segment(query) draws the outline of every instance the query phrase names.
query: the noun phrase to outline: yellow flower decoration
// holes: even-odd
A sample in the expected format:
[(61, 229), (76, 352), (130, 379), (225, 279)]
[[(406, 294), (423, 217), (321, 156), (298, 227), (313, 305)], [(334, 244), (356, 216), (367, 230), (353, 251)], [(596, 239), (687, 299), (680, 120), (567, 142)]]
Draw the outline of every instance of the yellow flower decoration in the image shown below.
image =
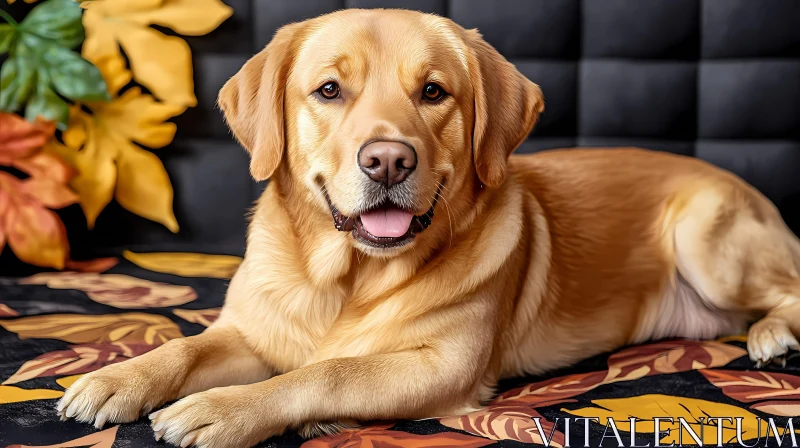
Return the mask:
[(79, 174), (72, 180), (71, 185), (78, 193), (89, 227), (93, 227), (98, 215), (113, 198), (126, 209), (141, 216), (163, 224), (173, 232), (178, 232), (178, 225), (172, 210), (173, 190), (167, 173), (162, 163), (156, 155), (139, 147), (136, 143), (155, 149), (163, 147), (171, 142), (176, 131), (176, 125), (164, 121), (185, 111), (185, 106), (158, 102), (150, 95), (142, 93), (140, 87), (131, 87), (117, 97), (118, 90), (130, 81), (130, 73), (125, 68), (123, 60), (111, 57), (101, 60), (96, 64), (103, 74), (113, 98), (109, 103), (92, 103), (85, 105), (93, 112), (89, 115), (78, 106), (71, 108), (68, 129), (62, 134), (65, 145), (51, 144), (48, 149), (60, 155), (78, 170)]
[(183, 39), (163, 34), (148, 26), (152, 24), (167, 27), (182, 35), (203, 35), (213, 30), (232, 14), (232, 9), (218, 0), (94, 0), (81, 2), (81, 7), (85, 8), (83, 19), (86, 35), (82, 51), (83, 57), (96, 65), (107, 59), (122, 59), (121, 46), (130, 62), (134, 80), (149, 90), (157, 98), (169, 103), (186, 106), (194, 106), (197, 102), (194, 92), (190, 47)]

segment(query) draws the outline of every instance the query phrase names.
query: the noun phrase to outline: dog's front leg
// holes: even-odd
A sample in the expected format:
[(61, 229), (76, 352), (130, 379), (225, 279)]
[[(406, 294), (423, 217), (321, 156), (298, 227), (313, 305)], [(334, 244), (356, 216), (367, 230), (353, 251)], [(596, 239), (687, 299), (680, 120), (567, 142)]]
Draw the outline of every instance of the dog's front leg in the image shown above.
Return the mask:
[(215, 325), (199, 335), (170, 341), (155, 350), (121, 363), (110, 365), (82, 377), (67, 390), (58, 405), (57, 410), (62, 419), (73, 417), (82, 422), (94, 422), (99, 429), (107, 422), (128, 422), (136, 419), (168, 401), (217, 386), (261, 381), (269, 377), (268, 369), (242, 342), (242, 337), (233, 326)]
[(442, 330), (438, 340), (431, 340), (415, 349), (369, 356), (331, 359), (306, 366), (257, 384), (219, 388), (189, 396), (168, 407), (151, 415), (153, 429), (171, 443), (184, 447), (192, 445), (206, 448), (249, 447), (265, 439), (306, 423), (345, 420), (366, 421), (380, 419), (419, 418), (467, 412), (477, 407), (481, 380), (486, 374), (490, 356), (492, 330), (477, 325)]

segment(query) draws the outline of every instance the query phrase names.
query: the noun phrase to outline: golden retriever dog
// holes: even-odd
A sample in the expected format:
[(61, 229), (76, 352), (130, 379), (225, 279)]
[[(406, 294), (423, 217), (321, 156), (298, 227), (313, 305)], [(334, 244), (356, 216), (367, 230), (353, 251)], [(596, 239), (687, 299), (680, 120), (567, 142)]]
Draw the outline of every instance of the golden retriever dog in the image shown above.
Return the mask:
[(668, 337), (707, 338), (744, 331), (750, 321), (748, 349), (752, 359), (761, 363), (778, 360), (797, 345), (800, 332), (800, 245), (767, 198), (735, 176), (696, 159), (637, 149), (559, 150), (512, 157), (511, 153), (528, 135), (544, 106), (542, 92), (473, 30), (465, 30), (446, 18), (403, 10), (346, 10), (286, 26), (221, 89), (218, 101), (235, 136), (251, 154), (251, 173), (258, 180), (271, 179), (252, 216), (244, 261), (231, 282), (219, 320), (200, 335), (170, 341), (145, 355), (87, 374), (67, 390), (57, 409), (62, 416), (96, 424), (133, 421), (173, 400), (180, 400), (149, 415), (156, 438), (184, 447), (246, 447), (293, 427), (308, 435), (374, 419), (412, 419), (459, 414), (477, 409), (491, 396), (498, 378), (545, 372), (627, 344)]

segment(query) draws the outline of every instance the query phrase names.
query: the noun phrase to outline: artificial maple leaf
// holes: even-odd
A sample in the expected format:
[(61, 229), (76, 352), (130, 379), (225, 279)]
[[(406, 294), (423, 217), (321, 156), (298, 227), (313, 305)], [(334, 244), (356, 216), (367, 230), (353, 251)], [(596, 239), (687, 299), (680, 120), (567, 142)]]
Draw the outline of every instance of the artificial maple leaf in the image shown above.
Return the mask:
[(178, 37), (165, 35), (147, 25), (153, 24), (170, 28), (179, 34), (196, 36), (205, 34), (213, 30), (232, 14), (232, 9), (218, 0), (133, 0), (119, 1), (97, 0), (81, 2), (81, 7), (86, 9), (83, 19), (86, 35), (82, 50), (82, 56), (99, 67), (102, 60), (116, 59), (122, 60), (120, 45), (130, 63), (135, 81), (144, 86), (158, 98), (170, 103), (186, 106), (194, 106), (197, 102), (194, 89), (190, 48), (184, 40)]
[(72, 107), (68, 127), (63, 134), (64, 145), (49, 144), (46, 149), (62, 157), (78, 170), (79, 174), (73, 179), (71, 185), (78, 193), (89, 227), (93, 227), (99, 214), (113, 198), (126, 209), (141, 216), (163, 224), (173, 232), (178, 232), (178, 225), (172, 210), (173, 190), (167, 173), (160, 159), (154, 154), (139, 147), (136, 143), (152, 148), (161, 148), (170, 143), (174, 137), (176, 130), (175, 124), (164, 121), (183, 112), (184, 106), (156, 102), (152, 95), (144, 94), (139, 87), (133, 87), (116, 97), (117, 90), (126, 84), (128, 79), (124, 65), (111, 60), (102, 62), (99, 67), (114, 98), (109, 103), (90, 103), (85, 105), (93, 111), (89, 115), (78, 106)]
[(22, 180), (6, 172), (0, 172), (0, 250), (7, 244), (21, 261), (35, 265), (62, 269), (69, 255), (69, 247), (65, 228), (59, 217), (47, 208), (58, 209), (76, 202), (78, 198), (66, 185), (74, 174), (71, 168), (58, 158), (40, 151), (43, 144), (53, 136), (54, 124), (39, 121), (31, 124), (15, 114), (0, 113), (0, 165), (11, 166), (29, 175), (27, 179)]

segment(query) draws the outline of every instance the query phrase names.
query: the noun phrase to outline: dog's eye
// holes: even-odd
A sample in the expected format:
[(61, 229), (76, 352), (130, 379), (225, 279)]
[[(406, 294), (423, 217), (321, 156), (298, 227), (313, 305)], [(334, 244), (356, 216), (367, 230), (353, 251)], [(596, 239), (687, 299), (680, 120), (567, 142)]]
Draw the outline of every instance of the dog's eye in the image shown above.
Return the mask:
[(429, 83), (424, 86), (423, 91), (423, 99), (431, 102), (435, 102), (442, 98), (445, 93), (443, 89), (436, 83)]
[(318, 89), (318, 93), (324, 98), (330, 100), (337, 98), (340, 94), (340, 90), (339, 85), (335, 82), (327, 82)]

